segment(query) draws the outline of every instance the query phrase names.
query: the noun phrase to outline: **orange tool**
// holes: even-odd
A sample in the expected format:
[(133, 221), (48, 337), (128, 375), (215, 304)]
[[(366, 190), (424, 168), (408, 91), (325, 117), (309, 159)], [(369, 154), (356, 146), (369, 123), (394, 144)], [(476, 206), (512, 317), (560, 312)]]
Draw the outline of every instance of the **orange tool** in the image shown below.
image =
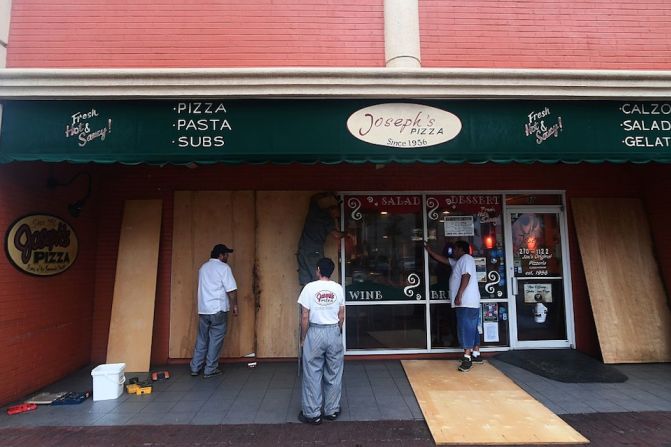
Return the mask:
[(37, 409), (37, 404), (31, 403), (22, 403), (24, 404), (20, 404), (12, 406), (7, 409), (7, 413), (8, 415), (12, 415), (26, 412), (31, 411)]

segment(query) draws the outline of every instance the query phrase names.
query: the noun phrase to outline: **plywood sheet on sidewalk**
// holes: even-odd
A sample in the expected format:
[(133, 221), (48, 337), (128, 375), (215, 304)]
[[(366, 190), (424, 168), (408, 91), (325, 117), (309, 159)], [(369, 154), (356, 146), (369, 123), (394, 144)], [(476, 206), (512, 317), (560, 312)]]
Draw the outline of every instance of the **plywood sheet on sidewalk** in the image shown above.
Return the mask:
[(156, 290), (158, 258), (161, 223), (162, 200), (130, 200), (125, 202), (118, 252), (107, 353), (107, 363), (126, 363), (126, 371), (144, 372), (149, 371)]
[(174, 210), (169, 354), (170, 358), (191, 358), (198, 324), (197, 300), (198, 268), (209, 259), (211, 250), (216, 243), (223, 243), (235, 250), (228, 259), (238, 286), (239, 316), (235, 317), (229, 313), (229, 326), (221, 357), (237, 358), (254, 352), (255, 302), (252, 287), (253, 281), (255, 222), (254, 195), (253, 191), (177, 191), (174, 197)]
[[(256, 323), (257, 343), (257, 355), (261, 357), (296, 357), (298, 345), (298, 308), (297, 301), (300, 290), (298, 279), (296, 253), (305, 218), (308, 210), (310, 198), (316, 191), (258, 191), (257, 196), (257, 270), (259, 290), (259, 310)], [(330, 238), (325, 245), (325, 254), (337, 262), (338, 242), (334, 239)], [(333, 279), (338, 279), (337, 272), (334, 272)]]
[(572, 199), (575, 225), (593, 313), (604, 363), (671, 362), (671, 313), (667, 304), (667, 298), (654, 254), (648, 221), (641, 201), (637, 199)]
[(470, 373), (457, 372), (458, 363), (453, 360), (403, 360), (402, 364), (433, 437), (437, 445), (462, 444), (488, 444), (492, 445), (525, 444), (589, 443), (588, 440), (518, 386), (510, 379), (487, 362), (481, 365), (474, 365)]

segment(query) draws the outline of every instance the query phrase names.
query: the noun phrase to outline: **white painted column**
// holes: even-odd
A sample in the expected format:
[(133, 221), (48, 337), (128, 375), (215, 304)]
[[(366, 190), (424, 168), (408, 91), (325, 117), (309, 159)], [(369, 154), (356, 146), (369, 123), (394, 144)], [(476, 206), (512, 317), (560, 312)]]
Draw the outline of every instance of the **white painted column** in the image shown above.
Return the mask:
[(0, 68), (5, 68), (6, 66), (7, 47), (9, 36), (9, 32), (12, 1), (10, 0), (0, 0)]
[(393, 68), (421, 68), (418, 0), (385, 0), (384, 5), (385, 39), (385, 59), (386, 67)]
[[(9, 29), (11, 13), (11, 0), (0, 0), (0, 70), (6, 67), (7, 46), (9, 35)], [(3, 107), (0, 104), (0, 127), (1, 127)]]

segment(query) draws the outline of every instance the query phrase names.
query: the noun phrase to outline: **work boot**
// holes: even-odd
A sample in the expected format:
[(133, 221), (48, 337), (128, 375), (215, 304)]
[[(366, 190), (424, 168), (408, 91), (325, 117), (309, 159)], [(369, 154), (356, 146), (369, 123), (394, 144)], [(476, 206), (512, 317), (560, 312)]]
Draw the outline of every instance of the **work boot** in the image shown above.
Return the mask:
[(204, 374), (203, 377), (205, 379), (217, 376), (222, 374), (223, 373), (221, 369), (217, 368), (212, 372), (208, 374)]
[(322, 421), (321, 416), (318, 416), (311, 418), (306, 417), (302, 411), (298, 414), (298, 420), (304, 423), (312, 425), (317, 425), (321, 424)]
[(459, 364), (458, 370), (462, 372), (466, 372), (470, 371), (472, 366), (472, 362), (471, 358), (464, 356), (461, 361), (460, 366)]

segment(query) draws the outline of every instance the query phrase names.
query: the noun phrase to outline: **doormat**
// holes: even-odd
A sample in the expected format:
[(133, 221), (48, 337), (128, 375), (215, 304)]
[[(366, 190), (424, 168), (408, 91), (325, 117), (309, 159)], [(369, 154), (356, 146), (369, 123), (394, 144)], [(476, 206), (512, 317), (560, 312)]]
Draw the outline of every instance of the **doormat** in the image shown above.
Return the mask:
[(624, 382), (629, 378), (612, 366), (607, 365), (587, 355), (572, 349), (548, 349), (544, 350), (521, 350), (509, 351), (498, 355), (493, 358), (524, 369), (541, 376), (557, 381), (567, 383), (619, 383)]

